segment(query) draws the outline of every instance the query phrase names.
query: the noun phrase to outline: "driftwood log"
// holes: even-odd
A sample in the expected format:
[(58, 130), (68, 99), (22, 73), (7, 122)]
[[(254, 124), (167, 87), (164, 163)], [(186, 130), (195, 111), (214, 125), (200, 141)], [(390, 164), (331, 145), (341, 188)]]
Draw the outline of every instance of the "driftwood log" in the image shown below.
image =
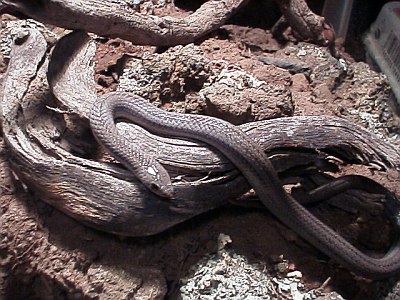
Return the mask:
[[(208, 0), (192, 14), (185, 18), (161, 17), (140, 14), (121, 1), (110, 0), (104, 1), (97, 0), (83, 1), (57, 0), (41, 1), (2, 0), (9, 8), (40, 21), (40, 22), (70, 29), (78, 29), (98, 34), (102, 36), (119, 37), (141, 45), (169, 46), (194, 42), (221, 26), (234, 14), (249, 2), (249, 0)], [(333, 28), (326, 23), (324, 19), (311, 11), (304, 0), (276, 0), (283, 15), (276, 25), (273, 30), (275, 36), (281, 36), (284, 30), (290, 25), (297, 40), (314, 42), (319, 45), (334, 46), (335, 35)]]
[[(85, 145), (96, 145), (87, 124), (87, 110), (97, 98), (93, 88), (93, 66), (94, 44), (84, 32), (75, 32), (63, 38), (54, 50), (50, 59), (47, 54), (47, 45), (43, 37), (38, 31), (31, 29), (23, 32), (15, 42), (7, 72), (4, 78), (1, 100), (3, 130), (11, 165), (18, 177), (34, 190), (39, 191), (42, 199), (80, 222), (103, 231), (130, 236), (143, 236), (158, 233), (178, 223), (225, 204), (230, 200), (240, 196), (250, 188), (244, 179), (218, 151), (193, 142), (167, 139), (145, 134), (142, 142), (149, 144), (149, 149), (156, 149), (160, 160), (174, 177), (178, 198), (168, 201), (161, 199), (149, 192), (128, 172), (118, 165), (96, 161), (89, 147), (85, 150)], [(343, 162), (370, 165), (381, 169), (400, 168), (400, 155), (393, 147), (381, 141), (362, 128), (342, 119), (329, 117), (292, 117), (246, 124), (239, 126), (263, 147), (282, 176), (283, 182), (293, 182), (311, 169), (317, 172), (336, 169), (331, 157)], [(64, 134), (72, 126), (82, 127), (78, 133), (84, 142)], [(126, 125), (120, 130), (138, 130), (135, 126)], [(67, 46), (71, 48), (68, 52), (63, 50)], [(81, 152), (73, 151), (80, 148)]]
[(3, 2), (11, 8), (46, 24), (50, 24), (70, 29), (79, 29), (105, 36), (114, 37), (119, 37), (140, 45), (149, 45), (166, 46), (190, 43), (214, 30), (219, 27), (233, 14), (241, 7), (246, 4), (249, 0), (209, 0), (191, 15), (185, 18), (160, 17), (140, 14), (120, 1), (111, 0), (103, 1), (99, 0), (81, 1), (10, 1)]

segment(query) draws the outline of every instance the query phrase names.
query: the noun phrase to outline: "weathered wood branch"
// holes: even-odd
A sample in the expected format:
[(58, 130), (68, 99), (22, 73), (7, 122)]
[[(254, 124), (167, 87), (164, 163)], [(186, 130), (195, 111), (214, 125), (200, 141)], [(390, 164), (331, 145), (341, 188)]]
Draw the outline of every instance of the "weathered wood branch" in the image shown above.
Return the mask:
[[(95, 96), (87, 80), (93, 72), (91, 68), (94, 53), (90, 39), (82, 32), (74, 33), (67, 37), (71, 43), (64, 43), (70, 47), (76, 46), (71, 55), (58, 55), (55, 50), (48, 68), (47, 45), (40, 33), (35, 30), (28, 30), (25, 39), (14, 45), (10, 63), (4, 79), (1, 102), (4, 137), (9, 150), (11, 165), (20, 178), (31, 187), (39, 191), (42, 199), (80, 222), (101, 230), (123, 235), (142, 236), (157, 233), (194, 216), (222, 205), (239, 196), (250, 188), (242, 176), (216, 151), (201, 144), (155, 137), (147, 134), (142, 142), (150, 144), (149, 149), (166, 149), (157, 154), (164, 165), (177, 175), (175, 185), (177, 192), (177, 199), (166, 201), (153, 195), (125, 170), (112, 164), (98, 162), (89, 158), (90, 152), (78, 157), (70, 152), (70, 142), (62, 136), (67, 127), (65, 123), (66, 117), (74, 117), (85, 121), (85, 114), (77, 108), (84, 107), (76, 103), (70, 105), (67, 101), (95, 101)], [(400, 168), (400, 155), (392, 146), (382, 142), (365, 130), (343, 119), (323, 117), (295, 117), (266, 121), (242, 125), (242, 129), (259, 142), (269, 155), (276, 169), (290, 176), (290, 169), (313, 166), (317, 170), (323, 170), (329, 156), (335, 156), (349, 163), (375, 164), (385, 168)], [(190, 178), (210, 173), (207, 179), (191, 181)], [(61, 103), (58, 109), (51, 90)], [(86, 143), (95, 143), (88, 132)], [(51, 89), (46, 76), (47, 69)], [(179, 180), (183, 177), (189, 181)]]
[[(204, 3), (199, 9), (189, 16), (184, 18), (162, 17), (141, 14), (119, 1), (111, 0), (103, 1), (97, 0), (83, 1), (59, 0), (41, 1), (2, 0), (4, 4), (10, 9), (20, 12), (41, 22), (69, 29), (78, 29), (98, 34), (102, 36), (119, 37), (130, 41), (136, 44), (146, 45), (167, 46), (192, 43), (225, 23), (227, 19), (248, 3), (248, 0), (227, 0), (221, 1), (211, 0)], [(305, 1), (301, 0), (279, 0), (277, 2), (283, 14), (281, 19), (272, 30), (276, 37), (281, 36), (284, 29), (290, 26), (295, 37), (302, 41), (308, 41), (325, 46), (334, 46), (335, 34), (333, 28), (326, 23), (323, 17), (318, 16), (310, 10)]]
[(43, 23), (50, 24), (69, 29), (79, 29), (98, 34), (102, 36), (119, 37), (130, 41), (136, 44), (146, 45), (167, 46), (190, 43), (206, 35), (220, 26), (241, 7), (246, 4), (249, 0), (212, 0), (208, 1), (192, 14), (184, 18), (161, 17), (150, 15), (143, 15), (124, 5), (120, 1), (110, 0), (80, 0), (76, 1), (68, 0), (31, 1), (19, 0), (2, 0), (5, 4), (18, 11)]
[(300, 41), (309, 41), (322, 46), (334, 47), (335, 37), (335, 33), (333, 28), (329, 24), (325, 23), (325, 19), (322, 17), (317, 15), (311, 11), (304, 0), (279, 0), (277, 2), (283, 15), (281, 19), (277, 22), (272, 30), (275, 37), (280, 37), (285, 29), (289, 26), (291, 27), (293, 35)]

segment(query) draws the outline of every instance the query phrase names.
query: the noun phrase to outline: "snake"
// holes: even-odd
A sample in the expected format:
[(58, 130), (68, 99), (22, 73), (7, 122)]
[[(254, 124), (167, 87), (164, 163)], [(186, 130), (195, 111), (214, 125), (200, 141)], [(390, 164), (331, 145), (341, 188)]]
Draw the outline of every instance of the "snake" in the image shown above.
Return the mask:
[[(124, 120), (135, 124), (154, 134), (173, 138), (190, 139), (202, 142), (217, 150), (227, 157), (246, 179), (254, 190), (262, 204), (280, 221), (295, 232), (302, 238), (349, 270), (360, 275), (374, 279), (379, 279), (391, 276), (400, 271), (400, 240), (397, 235), (390, 248), (383, 256), (378, 258), (370, 256), (358, 249), (339, 234), (315, 216), (287, 192), (280, 181), (277, 173), (269, 159), (260, 146), (237, 127), (221, 119), (204, 115), (168, 112), (156, 107), (147, 100), (130, 92), (122, 92), (118, 91), (99, 96), (98, 101), (93, 105), (89, 119), (93, 134), (103, 147), (123, 165), (135, 174), (144, 185), (158, 195), (167, 199), (174, 197), (174, 189), (167, 171), (155, 158), (149, 157), (143, 149), (133, 141), (127, 139), (119, 134), (116, 125), (117, 120)], [(400, 228), (398, 219), (395, 224)]]

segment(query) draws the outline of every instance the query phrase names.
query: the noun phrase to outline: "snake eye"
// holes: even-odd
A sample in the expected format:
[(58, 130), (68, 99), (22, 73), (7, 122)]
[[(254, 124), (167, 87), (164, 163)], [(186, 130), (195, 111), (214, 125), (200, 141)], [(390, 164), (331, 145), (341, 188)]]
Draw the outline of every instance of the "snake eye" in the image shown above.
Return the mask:
[(151, 183), (150, 186), (150, 188), (151, 190), (156, 192), (160, 190), (160, 186), (159, 185), (155, 183)]

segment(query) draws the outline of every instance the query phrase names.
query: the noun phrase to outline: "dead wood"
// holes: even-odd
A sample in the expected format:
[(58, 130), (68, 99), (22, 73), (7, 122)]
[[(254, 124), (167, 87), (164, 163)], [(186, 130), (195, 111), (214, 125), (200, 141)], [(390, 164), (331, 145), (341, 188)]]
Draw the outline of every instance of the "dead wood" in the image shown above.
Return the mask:
[[(10, 63), (4, 79), (1, 103), (4, 135), (13, 169), (26, 184), (40, 193), (42, 199), (80, 222), (101, 230), (122, 235), (141, 236), (157, 233), (192, 217), (227, 203), (231, 199), (237, 198), (250, 188), (246, 182), (218, 151), (197, 143), (155, 137), (146, 133), (141, 142), (149, 144), (149, 149), (157, 149), (160, 160), (176, 177), (177, 199), (165, 201), (148, 192), (142, 185), (125, 170), (113, 164), (97, 162), (89, 157), (92, 153), (83, 151), (79, 157), (73, 150), (73, 142), (62, 134), (69, 129), (65, 119), (78, 119), (83, 128), (87, 125), (84, 101), (96, 101), (90, 78), (92, 74), (93, 45), (87, 35), (79, 31), (66, 37), (59, 47), (77, 45), (67, 56), (55, 48), (48, 68), (47, 45), (40, 33), (34, 30), (26, 30), (23, 41), (14, 45)], [(360, 127), (342, 119), (329, 117), (294, 117), (245, 124), (240, 127), (260, 143), (271, 159), (277, 170), (285, 175), (283, 181), (292, 181), (291, 176), (301, 176), (301, 169), (321, 171), (335, 169), (335, 164), (331, 162), (333, 156), (346, 163), (370, 164), (384, 169), (400, 167), (400, 157), (395, 149)], [(91, 144), (95, 143), (86, 127), (86, 143)], [(131, 125), (124, 125), (131, 130), (139, 130)], [(56, 103), (51, 90), (58, 99)], [(208, 174), (205, 179), (197, 180)]]
[(34, 1), (12, 0), (3, 0), (5, 4), (16, 10), (45, 24), (50, 24), (69, 29), (79, 29), (98, 34), (102, 36), (119, 37), (139, 45), (146, 45), (167, 46), (190, 43), (206, 35), (220, 26), (241, 7), (246, 4), (249, 0), (211, 0), (204, 3), (201, 7), (188, 17), (184, 18), (161, 17), (141, 14), (125, 5), (121, 1), (109, 0), (82, 0), (76, 1), (66, 0)]
[[(211, 0), (204, 3), (201, 7), (188, 17), (180, 19), (169, 17), (160, 17), (141, 14), (119, 1), (108, 0), (104, 1), (97, 0), (83, 1), (57, 0), (39, 1), (3, 0), (4, 4), (9, 8), (22, 13), (43, 23), (50, 24), (69, 29), (78, 29), (98, 34), (102, 36), (119, 37), (141, 45), (169, 46), (194, 42), (224, 24), (226, 20), (247, 3), (249, 0), (229, 0), (219, 1)], [(326, 23), (324, 19), (311, 11), (304, 0), (278, 0), (277, 2), (283, 15), (272, 30), (276, 37), (282, 37), (283, 32), (289, 25), (295, 37), (300, 41), (307, 41), (334, 49), (335, 34), (333, 28)]]
[(322, 46), (326, 46), (332, 49), (334, 48), (335, 36), (334, 29), (329, 24), (325, 23), (325, 19), (312, 12), (304, 0), (279, 0), (277, 2), (283, 15), (279, 21), (275, 25), (272, 29), (274, 36), (278, 38), (281, 38), (285, 29), (290, 26), (293, 34), (298, 41), (308, 41)]

